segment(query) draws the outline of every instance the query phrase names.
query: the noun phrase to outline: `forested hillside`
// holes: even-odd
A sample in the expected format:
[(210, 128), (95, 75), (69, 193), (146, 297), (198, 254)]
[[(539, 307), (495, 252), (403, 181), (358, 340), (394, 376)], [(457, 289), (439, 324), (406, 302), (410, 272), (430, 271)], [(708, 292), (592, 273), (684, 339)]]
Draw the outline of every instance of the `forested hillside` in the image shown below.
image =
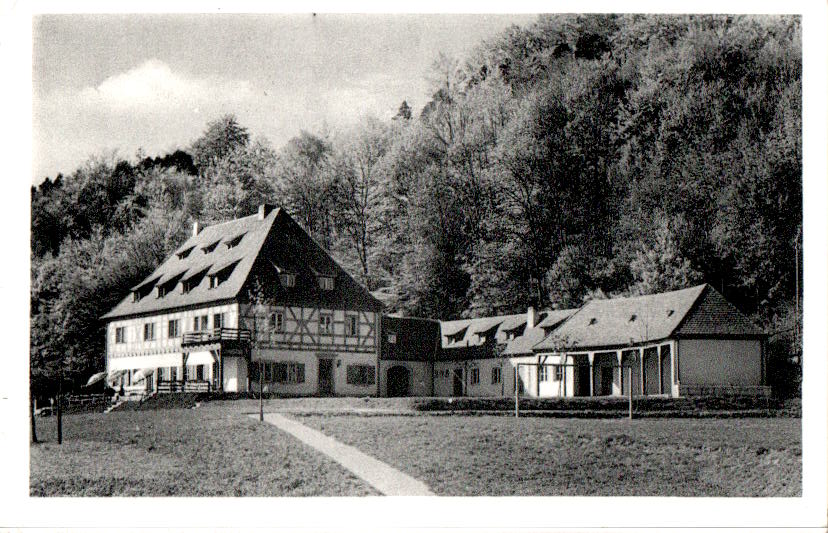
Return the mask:
[(776, 372), (800, 352), (794, 317), (796, 245), (802, 222), (801, 63), (800, 23), (797, 17), (651, 16), (543, 16), (527, 28), (513, 27), (462, 58), (437, 57), (429, 74), (434, 96), (419, 110), (403, 102), (392, 121), (367, 118), (349, 131), (327, 134), (304, 132), (280, 148), (254, 136), (230, 114), (209, 123), (200, 139), (174, 153), (153, 158), (140, 154), (130, 161), (95, 156), (71, 174), (49, 179), (32, 191), (31, 352), (33, 384), (42, 386), (63, 362), (67, 377), (79, 381), (104, 365), (104, 330), (99, 318), (187, 237), (193, 220), (208, 223), (251, 214), (262, 201), (281, 204), (358, 279), (386, 303), (390, 312), (444, 319), (554, 307), (572, 307), (590, 298), (657, 292), (706, 281), (770, 331)]

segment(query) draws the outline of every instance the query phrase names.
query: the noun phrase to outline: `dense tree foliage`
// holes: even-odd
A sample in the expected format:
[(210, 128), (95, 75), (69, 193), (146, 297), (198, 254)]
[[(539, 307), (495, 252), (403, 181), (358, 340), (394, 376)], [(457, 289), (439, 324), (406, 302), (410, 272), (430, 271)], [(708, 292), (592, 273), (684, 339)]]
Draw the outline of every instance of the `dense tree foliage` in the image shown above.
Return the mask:
[(103, 157), (94, 158), (70, 175), (60, 175), (32, 190), (32, 375), (51, 376), (60, 361), (78, 375), (99, 368), (104, 346), (100, 316), (186, 236), (185, 227), (194, 220), (213, 222), (250, 214), (263, 200), (280, 204), (347, 268), (386, 303), (389, 311), (446, 319), (543, 307), (571, 307), (593, 298), (664, 291), (706, 281), (775, 334), (769, 351), (782, 362), (799, 354), (801, 336), (795, 330), (795, 253), (802, 223), (800, 23), (797, 17), (544, 15), (530, 26), (510, 28), (462, 58), (437, 57), (429, 77), (434, 93), (417, 114), (405, 100), (390, 121), (369, 118), (336, 135), (303, 132), (279, 150), (252, 136), (231, 114), (210, 123), (192, 146), (155, 159), (139, 155), (134, 163)]

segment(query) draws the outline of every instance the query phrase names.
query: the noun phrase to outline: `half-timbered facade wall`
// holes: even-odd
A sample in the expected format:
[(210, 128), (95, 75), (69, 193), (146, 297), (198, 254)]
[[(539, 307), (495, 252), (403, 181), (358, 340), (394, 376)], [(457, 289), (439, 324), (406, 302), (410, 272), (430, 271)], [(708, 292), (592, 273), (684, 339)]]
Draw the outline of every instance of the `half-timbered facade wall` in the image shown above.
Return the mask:
[[(182, 367), (183, 360), (181, 343), (184, 333), (211, 330), (217, 327), (236, 328), (238, 323), (238, 304), (229, 303), (163, 313), (147, 316), (117, 319), (107, 323), (107, 371), (128, 370), (122, 381), (126, 388), (135, 387), (153, 389), (159, 380), (174, 381), (180, 379), (185, 371), (189, 379), (198, 379), (213, 383), (217, 377), (214, 366), (215, 360), (209, 352), (193, 352), (187, 357), (186, 366)], [(140, 369), (156, 369), (151, 378), (133, 386), (131, 374)]]
[[(255, 368), (261, 360), (264, 367), (260, 381), (257, 367), (250, 385), (252, 390), (259, 390), (260, 382), (264, 391), (290, 395), (328, 394), (341, 395), (377, 395), (378, 375), (377, 371), (379, 314), (371, 311), (294, 306), (243, 304), (239, 327), (250, 330), (252, 337), (252, 364)], [(329, 390), (323, 390), (320, 375), (320, 359), (329, 360), (332, 374)]]

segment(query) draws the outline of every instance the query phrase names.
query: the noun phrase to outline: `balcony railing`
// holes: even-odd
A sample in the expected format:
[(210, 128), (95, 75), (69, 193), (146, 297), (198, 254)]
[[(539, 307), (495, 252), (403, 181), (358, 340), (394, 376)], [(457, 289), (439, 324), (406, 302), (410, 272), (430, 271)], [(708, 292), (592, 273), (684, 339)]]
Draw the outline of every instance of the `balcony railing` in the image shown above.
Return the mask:
[(245, 342), (249, 343), (251, 339), (251, 335), (250, 331), (246, 329), (230, 328), (215, 328), (215, 329), (184, 333), (182, 339), (182, 345), (208, 344), (226, 341), (241, 342)]

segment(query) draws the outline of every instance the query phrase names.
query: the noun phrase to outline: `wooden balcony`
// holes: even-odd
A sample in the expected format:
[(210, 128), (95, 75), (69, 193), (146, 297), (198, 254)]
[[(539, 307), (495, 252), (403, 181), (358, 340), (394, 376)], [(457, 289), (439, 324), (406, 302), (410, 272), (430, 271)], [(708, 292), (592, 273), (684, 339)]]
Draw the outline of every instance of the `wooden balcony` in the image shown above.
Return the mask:
[(223, 350), (241, 350), (245, 352), (249, 351), (251, 338), (251, 334), (249, 330), (245, 329), (231, 328), (215, 328), (215, 329), (184, 333), (182, 337), (182, 348), (201, 348), (208, 349), (219, 348)]

